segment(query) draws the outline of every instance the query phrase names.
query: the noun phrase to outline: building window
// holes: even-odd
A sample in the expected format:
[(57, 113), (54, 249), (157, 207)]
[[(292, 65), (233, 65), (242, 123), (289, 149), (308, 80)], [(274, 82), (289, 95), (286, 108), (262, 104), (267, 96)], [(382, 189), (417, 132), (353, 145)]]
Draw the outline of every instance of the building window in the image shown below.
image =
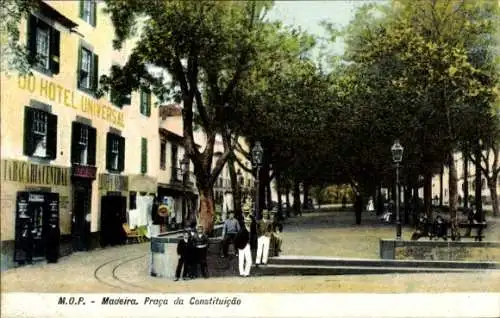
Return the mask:
[(47, 159), (56, 159), (57, 135), (57, 116), (41, 110), (29, 107), (25, 107), (24, 147), (24, 154), (28, 156)]
[(91, 25), (95, 27), (96, 25), (96, 2), (93, 0), (81, 0), (80, 3), (80, 18), (85, 21)]
[(88, 92), (94, 92), (97, 90), (98, 76), (98, 56), (91, 51), (90, 49), (80, 46), (79, 50), (78, 69), (78, 88)]
[(144, 89), (141, 89), (140, 94), (140, 113), (144, 115), (149, 117), (151, 114), (151, 93), (148, 91)]
[(111, 132), (107, 134), (107, 140), (106, 169), (112, 171), (116, 172), (120, 172), (124, 170), (125, 145), (125, 139), (118, 135)]
[(72, 137), (71, 160), (72, 164), (89, 165), (95, 165), (96, 151), (96, 129), (90, 126), (76, 122), (73, 122), (72, 127)]
[(171, 167), (172, 171), (171, 175), (174, 180), (179, 180), (177, 165), (177, 154), (178, 150), (177, 145), (173, 144), (171, 144)]
[(165, 170), (166, 168), (166, 146), (167, 144), (165, 140), (161, 140), (160, 143), (160, 169)]
[(60, 34), (59, 32), (37, 17), (30, 15), (28, 22), (28, 42), (29, 58), (31, 63), (34, 68), (42, 72), (50, 75), (59, 73), (60, 41)]
[(147, 156), (148, 150), (147, 143), (147, 139), (145, 138), (141, 138), (141, 172), (142, 174), (146, 174), (147, 172), (148, 164), (147, 160), (148, 160)]

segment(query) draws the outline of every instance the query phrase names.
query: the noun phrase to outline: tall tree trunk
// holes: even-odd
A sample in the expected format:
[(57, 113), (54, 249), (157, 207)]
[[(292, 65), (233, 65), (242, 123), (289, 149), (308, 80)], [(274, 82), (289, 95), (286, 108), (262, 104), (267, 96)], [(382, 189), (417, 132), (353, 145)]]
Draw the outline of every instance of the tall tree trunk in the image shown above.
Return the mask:
[(455, 164), (455, 160), (453, 156), (453, 152), (451, 152), (448, 159), (449, 163), (449, 203), (450, 213), (451, 229), (451, 233), (452, 239), (457, 238), (458, 234), (457, 208), (458, 197), (457, 186), (457, 173)]
[(404, 209), (405, 207), (404, 216), (404, 224), (408, 225), (409, 223), (411, 207), (411, 187), (407, 185), (410, 184), (407, 181), (407, 184), (404, 188)]
[(296, 216), (301, 214), (301, 209), (300, 190), (299, 183), (298, 181), (294, 181), (294, 188), (293, 193), (294, 201), (293, 205)]
[(290, 187), (287, 183), (286, 187), (285, 200), (287, 209), (286, 210), (287, 217), (290, 217), (290, 213), (289, 212), (291, 207), (290, 204)]
[(419, 211), (419, 194), (418, 179), (416, 179), (415, 184), (413, 191), (413, 224), (416, 225), (416, 221), (418, 220), (419, 213), (422, 211)]
[(206, 186), (198, 184), (199, 193), (200, 197), (200, 209), (199, 211), (200, 223), (209, 234), (213, 230), (214, 216), (214, 197), (213, 188), (210, 186)]
[(362, 220), (362, 212), (364, 204), (362, 195), (360, 194), (362, 193), (356, 193), (355, 200), (354, 208), (355, 216), (355, 223), (358, 225), (360, 225)]
[(258, 207), (259, 205), (259, 211), (256, 215), (262, 216), (261, 212), (262, 210), (267, 208), (266, 205), (266, 188), (268, 172), (266, 165), (264, 164), (260, 170), (259, 177), (260, 175), (259, 184), (259, 189), (257, 189), (259, 192), (259, 202)]
[(467, 151), (463, 151), (463, 164), (464, 178), (463, 183), (463, 192), (464, 196), (463, 201), (463, 207), (465, 211), (468, 208), (469, 202), (469, 183), (468, 179), (469, 175), (468, 168), (469, 164), (468, 155)]
[(309, 200), (309, 184), (306, 182), (304, 182), (303, 185), (303, 207), (304, 209), (308, 209), (309, 208), (308, 204)]
[(237, 219), (241, 219), (242, 213), (241, 207), (242, 203), (242, 190), (238, 181), (238, 179), (235, 167), (235, 162), (232, 156), (228, 158), (228, 165), (231, 183), (233, 200), (234, 210), (234, 214)]
[(268, 182), (266, 186), (266, 206), (268, 210), (271, 210), (272, 208), (272, 194), (271, 192), (272, 188), (272, 184), (270, 179), (268, 177)]
[(280, 175), (277, 171), (276, 173), (276, 181), (278, 205), (277, 209), (278, 211), (278, 215), (282, 216), (283, 211), (282, 210), (282, 190), (281, 185), (282, 187)]
[(482, 179), (481, 156), (481, 148), (478, 141), (476, 146), (475, 157), (475, 203), (476, 213), (478, 213), (479, 219), (484, 222), (484, 217), (482, 205)]
[(432, 210), (431, 206), (432, 202), (432, 175), (431, 173), (427, 171), (424, 175), (424, 208), (425, 212), (428, 217), (431, 217)]
[(499, 205), (497, 189), (496, 185), (497, 183), (498, 177), (498, 173), (495, 173), (492, 178), (488, 178), (488, 188), (489, 188), (492, 201), (493, 215), (496, 218), (499, 214)]
[(443, 190), (444, 186), (443, 184), (444, 170), (444, 166), (441, 166), (440, 175), (440, 187), (439, 202), (439, 206), (442, 207), (443, 205)]
[(382, 187), (379, 183), (377, 190), (377, 200), (376, 207), (377, 215), (381, 215), (383, 214), (384, 206), (384, 202), (382, 192)]

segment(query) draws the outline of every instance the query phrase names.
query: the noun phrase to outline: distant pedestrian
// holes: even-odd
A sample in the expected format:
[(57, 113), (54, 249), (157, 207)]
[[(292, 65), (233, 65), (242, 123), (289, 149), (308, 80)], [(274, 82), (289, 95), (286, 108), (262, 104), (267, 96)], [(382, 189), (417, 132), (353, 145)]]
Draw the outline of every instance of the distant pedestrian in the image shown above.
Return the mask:
[(367, 210), (371, 216), (372, 215), (374, 214), (375, 206), (374, 208), (374, 203), (372, 198), (370, 198), (367, 205)]
[(189, 267), (188, 260), (190, 257), (189, 253), (191, 252), (190, 243), (191, 245), (189, 232), (185, 231), (183, 234), (183, 238), (179, 241), (177, 246), (178, 262), (175, 275), (175, 281), (178, 281), (180, 277), (181, 271), (182, 269), (182, 276), (184, 280), (188, 279), (189, 275)]
[(236, 237), (234, 242), (235, 246), (238, 250), (238, 254), (239, 272), (240, 276), (245, 277), (249, 277), (252, 264), (252, 258), (250, 246), (250, 230), (251, 220), (248, 216), (245, 219), (245, 226), (240, 229)]
[(196, 236), (194, 243), (196, 251), (196, 263), (194, 271), (196, 273), (199, 265), (201, 268), (201, 272), (204, 278), (208, 278), (207, 254), (208, 242), (208, 238), (204, 231), (203, 226), (198, 226)]
[(231, 242), (234, 246), (234, 241), (236, 236), (239, 232), (241, 228), (239, 222), (234, 218), (234, 214), (235, 213), (231, 212), (229, 214), (229, 218), (225, 220), (223, 227), (222, 236), (223, 237), (222, 244), (223, 253), (222, 257), (228, 257), (228, 251), (229, 245)]

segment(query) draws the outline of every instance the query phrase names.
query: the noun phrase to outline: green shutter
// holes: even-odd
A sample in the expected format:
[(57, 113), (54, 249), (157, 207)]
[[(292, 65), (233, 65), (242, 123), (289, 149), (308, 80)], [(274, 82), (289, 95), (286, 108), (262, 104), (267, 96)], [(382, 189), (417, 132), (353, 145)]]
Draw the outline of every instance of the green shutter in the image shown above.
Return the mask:
[(146, 115), (149, 117), (151, 114), (151, 110), (152, 96), (150, 92), (148, 92), (147, 99), (147, 104)]
[(98, 88), (98, 56), (97, 54), (93, 54), (93, 56), (92, 67), (90, 77), (91, 75), (91, 88), (92, 92), (96, 93)]
[(34, 151), (33, 132), (33, 127), (34, 113), (33, 109), (27, 106), (25, 107), (24, 116), (25, 114), (24, 121), (24, 141), (23, 154), (27, 156), (31, 156), (32, 155)]
[(147, 140), (146, 138), (142, 138), (141, 141), (141, 172), (142, 174), (146, 174), (147, 172), (147, 151), (148, 153), (147, 144)]
[(84, 19), (84, 9), (83, 11), (84, 7), (83, 9), (84, 4), (85, 3), (83, 2), (87, 0), (81, 0), (80, 1), (79, 5), (80, 11), (79, 15), (81, 19)]
[(60, 32), (54, 29), (55, 28), (50, 28), (50, 55), (49, 59), (50, 71), (54, 74), (58, 74), (60, 69)]
[(96, 128), (88, 126), (88, 131), (89, 129), (88, 136), (88, 161), (88, 165), (96, 166)]
[(108, 170), (112, 170), (111, 153), (112, 145), (112, 141), (114, 136), (112, 133), (108, 132), (106, 138), (106, 169)]
[(33, 65), (36, 61), (36, 40), (37, 20), (38, 20), (35, 16), (31, 15), (28, 16), (27, 23), (28, 28), (27, 33), (27, 39), (28, 57), (29, 63)]
[(72, 124), (71, 147), (71, 163), (79, 163), (79, 155), (78, 157), (79, 151), (78, 142), (80, 138), (81, 130), (81, 124), (77, 122), (73, 122)]
[(140, 92), (140, 113), (143, 114), (144, 114), (144, 110), (143, 112), (144, 106), (143, 107), (144, 103), (144, 91), (141, 87)]
[(96, 27), (97, 15), (97, 2), (94, 0), (92, 0), (92, 4), (91, 21), (91, 25), (95, 27)]
[(78, 52), (77, 69), (77, 87), (79, 88), (83, 87), (81, 85), (81, 71), (82, 63), (81, 65), (82, 55), (82, 48), (81, 43), (78, 48)]
[(125, 138), (120, 136), (115, 136), (118, 138), (119, 142), (119, 150), (118, 169), (120, 171), (124, 171), (125, 152)]
[(52, 160), (56, 159), (57, 155), (57, 116), (52, 114), (48, 114), (47, 121), (48, 119), (47, 130), (47, 158)]

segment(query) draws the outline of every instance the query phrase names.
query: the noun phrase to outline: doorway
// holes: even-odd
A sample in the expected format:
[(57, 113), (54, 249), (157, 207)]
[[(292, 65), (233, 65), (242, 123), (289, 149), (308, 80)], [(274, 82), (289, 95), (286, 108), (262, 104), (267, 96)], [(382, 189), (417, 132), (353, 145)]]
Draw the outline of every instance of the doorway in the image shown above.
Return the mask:
[(86, 180), (75, 180), (73, 186), (74, 186), (72, 227), (71, 228), (73, 251), (87, 251), (90, 247), (90, 233), (91, 189), (91, 182)]
[(122, 225), (127, 222), (126, 213), (126, 197), (119, 195), (110, 194), (102, 197), (101, 202), (101, 214), (100, 243), (102, 247), (109, 245), (113, 246), (116, 245), (124, 244), (126, 240), (126, 235)]

